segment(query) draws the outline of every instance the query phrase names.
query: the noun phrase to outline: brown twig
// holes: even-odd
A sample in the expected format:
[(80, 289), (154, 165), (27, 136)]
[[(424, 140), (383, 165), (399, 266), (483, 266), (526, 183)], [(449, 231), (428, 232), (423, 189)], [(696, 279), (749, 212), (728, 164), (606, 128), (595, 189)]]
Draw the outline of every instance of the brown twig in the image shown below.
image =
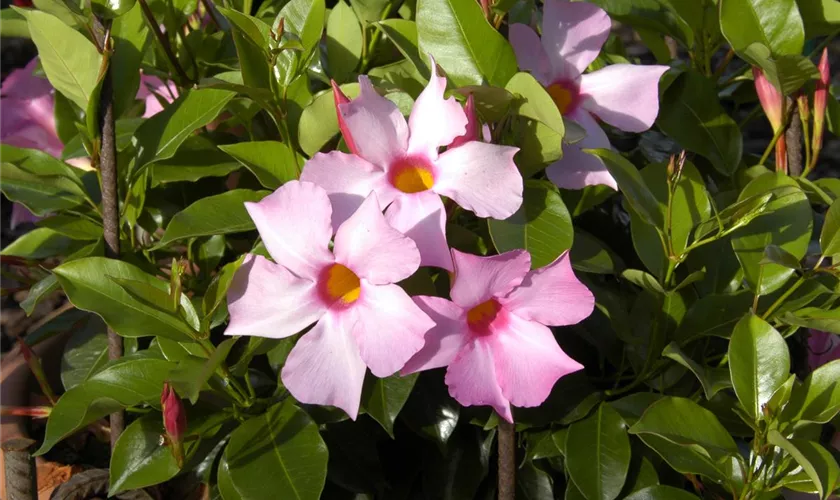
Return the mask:
[(803, 170), (803, 160), (802, 156), (803, 138), (803, 132), (802, 123), (799, 117), (799, 111), (797, 105), (791, 105), (791, 118), (790, 123), (785, 133), (787, 150), (788, 172), (789, 176), (798, 176), (802, 174)]
[(182, 86), (189, 86), (192, 82), (182, 67), (173, 51), (168, 38), (164, 35), (156, 21), (152, 12), (145, 0), (138, 0), (147, 22), (157, 39), (174, 70), (178, 75)]
[(12, 438), (2, 444), (4, 463), (5, 485), (6, 496), (7, 500), (32, 500), (37, 498), (37, 478), (35, 462), (31, 454), (32, 447), (36, 441), (26, 438)]
[(515, 496), (515, 434), (514, 425), (499, 417), (497, 442), (498, 456), (498, 500), (514, 500)]

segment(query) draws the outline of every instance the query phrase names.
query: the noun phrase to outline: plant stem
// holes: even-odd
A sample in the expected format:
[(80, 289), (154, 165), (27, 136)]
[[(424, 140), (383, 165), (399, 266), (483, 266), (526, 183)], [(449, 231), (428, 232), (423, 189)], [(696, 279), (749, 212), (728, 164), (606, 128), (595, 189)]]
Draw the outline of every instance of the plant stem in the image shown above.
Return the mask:
[(800, 278), (787, 290), (774, 302), (762, 316), (762, 319), (766, 319), (779, 307), (783, 304), (783, 302), (805, 282), (805, 277), (800, 275)]
[(791, 116), (790, 123), (785, 134), (786, 138), (787, 151), (788, 171), (789, 175), (794, 176), (799, 176), (803, 171), (802, 147), (803, 135), (802, 123), (800, 119), (798, 107), (795, 104), (791, 106)]
[(154, 17), (154, 15), (145, 0), (138, 0), (146, 20), (174, 70), (178, 75), (181, 82), (181, 86), (189, 86), (192, 82), (183, 69), (174, 53), (167, 37), (162, 32)]
[(514, 425), (503, 418), (499, 417), (498, 434), (497, 438), (498, 460), (498, 500), (514, 500), (515, 496), (515, 432)]
[(773, 138), (766, 148), (759, 161), (759, 165), (763, 165), (769, 156), (770, 152), (772, 151), (780, 137), (784, 135), (786, 127), (780, 127), (774, 134)]

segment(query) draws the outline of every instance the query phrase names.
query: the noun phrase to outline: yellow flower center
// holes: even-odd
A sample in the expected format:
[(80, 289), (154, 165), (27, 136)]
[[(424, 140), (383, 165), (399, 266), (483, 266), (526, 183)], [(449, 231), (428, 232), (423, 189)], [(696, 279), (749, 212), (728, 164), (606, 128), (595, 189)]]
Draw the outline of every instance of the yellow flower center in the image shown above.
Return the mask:
[(470, 309), (467, 313), (467, 321), (469, 326), (475, 331), (484, 332), (495, 319), (502, 306), (494, 299), (490, 299)]
[(391, 182), (394, 187), (405, 193), (417, 193), (426, 191), (432, 188), (435, 182), (435, 178), (431, 168), (422, 161), (414, 159), (401, 160), (401, 161), (392, 167)]
[(556, 83), (547, 87), (547, 92), (555, 103), (561, 114), (564, 115), (568, 112), (573, 102), (573, 95), (567, 88), (560, 84)]
[(330, 304), (340, 300), (344, 304), (350, 304), (359, 299), (361, 290), (359, 278), (355, 273), (343, 265), (335, 263), (323, 272), (321, 281), (322, 285), (322, 293)]

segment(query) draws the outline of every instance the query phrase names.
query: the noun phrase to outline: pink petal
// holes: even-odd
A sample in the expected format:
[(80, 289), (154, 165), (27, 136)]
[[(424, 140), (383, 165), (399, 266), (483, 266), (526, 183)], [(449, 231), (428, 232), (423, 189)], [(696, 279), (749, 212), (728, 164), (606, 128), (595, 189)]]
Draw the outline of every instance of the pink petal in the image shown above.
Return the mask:
[(37, 67), (40, 60), (36, 57), (29, 62), (24, 68), (14, 70), (4, 79), (0, 88), (3, 98), (8, 98), (24, 100), (33, 99), (52, 92), (52, 86), (46, 78), (41, 78), (34, 75), (34, 71)]
[(296, 334), (319, 319), (327, 309), (318, 296), (315, 282), (297, 277), (280, 265), (271, 262), (261, 256), (248, 254), (235, 275), (227, 294), (228, 307), (230, 314), (230, 323), (225, 331), (225, 335), (243, 335), (276, 338), (281, 338)]
[(360, 93), (357, 98), (347, 103), (339, 105), (339, 110), (358, 150), (359, 156), (379, 167), (385, 169), (395, 159), (404, 155), (408, 144), (409, 129), (404, 118), (395, 104), (378, 94), (371, 84), (367, 76), (359, 76)]
[(407, 375), (415, 372), (437, 368), (449, 365), (454, 360), (458, 353), (471, 338), (466, 321), (466, 314), (464, 310), (453, 302), (442, 298), (430, 296), (417, 296), (412, 299), (420, 308), (436, 325), (425, 334), (425, 342), (421, 350), (414, 355), (401, 370), (401, 375)]
[(351, 419), (355, 420), (357, 416), (365, 373), (365, 365), (360, 356), (357, 345), (353, 339), (345, 322), (347, 318), (329, 312), (307, 333), (303, 335), (292, 350), (281, 372), (282, 382), (292, 395), (301, 403), (335, 406), (345, 411)]
[(437, 193), (451, 198), (463, 208), (470, 210), (480, 217), (489, 217), (497, 219), (506, 219), (518, 210), (522, 202), (523, 183), (521, 175), (513, 160), (518, 148), (503, 146), (473, 141), (456, 148), (448, 150), (441, 155), (436, 162), (438, 173), (434, 188)]
[(831, 333), (810, 329), (808, 340), (808, 364), (810, 369), (813, 370), (823, 365), (836, 359), (840, 359), (840, 337)]
[(557, 343), (550, 329), (536, 322), (523, 320), (515, 314), (510, 314), (503, 331), (496, 331), (486, 339), (491, 347), (495, 364), (497, 379), (503, 394), (513, 405), (523, 407), (537, 406), (544, 402), (557, 380), (564, 375), (580, 370), (584, 367), (564, 353)]
[(163, 110), (160, 99), (168, 103), (173, 102), (178, 95), (177, 87), (173, 90), (173, 86), (171, 86), (157, 77), (143, 74), (141, 77), (141, 83), (138, 89), (137, 98), (145, 101), (145, 108), (143, 116), (145, 119), (153, 116)]
[(421, 154), (431, 159), (437, 158), (438, 147), (449, 145), (455, 138), (464, 134), (467, 124), (467, 118), (459, 103), (452, 97), (444, 100), (444, 93), (446, 89), (446, 78), (438, 76), (437, 67), (434, 60), (430, 55), (430, 66), (432, 73), (428, 84), (415, 101), (409, 120), (410, 137), (408, 150), (409, 154)]
[(375, 285), (382, 285), (396, 282), (408, 278), (418, 269), (421, 259), (420, 254), (414, 242), (386, 222), (379, 205), (375, 193), (371, 193), (356, 212), (338, 229), (334, 243), (334, 252), (336, 261), (351, 269), (356, 275)]
[(10, 217), (10, 227), (13, 231), (18, 226), (25, 223), (34, 223), (42, 219), (40, 217), (34, 214), (22, 204), (18, 203), (12, 203), (12, 211)]
[(450, 394), (461, 404), (465, 406), (480, 405), (488, 405), (493, 407), (499, 415), (509, 422), (513, 421), (509, 402), (504, 396), (498, 382), (495, 364), (490, 346), (482, 338), (475, 338), (468, 343), (449, 366), (445, 376), (445, 382), (449, 388)]
[(561, 0), (546, 0), (543, 14), (542, 35), (542, 45), (551, 63), (555, 79), (563, 77), (574, 78), (580, 75), (598, 55), (610, 32), (611, 22), (605, 11), (593, 4), (584, 2), (569, 2)]
[(538, 322), (545, 325), (560, 326), (576, 324), (590, 315), (594, 307), (594, 297), (590, 290), (577, 279), (571, 267), (568, 250), (550, 264), (528, 273), (520, 285), (504, 298), (499, 301), (505, 308), (522, 318)]
[(452, 254), (455, 270), (454, 282), (450, 292), (453, 302), (465, 309), (469, 309), (494, 297), (504, 297), (520, 284), (530, 269), (530, 254), (524, 250), (513, 250), (499, 255), (484, 257), (469, 254), (453, 249)]
[(356, 318), (350, 330), (358, 346), (361, 357), (376, 377), (387, 377), (398, 371), (424, 345), (424, 334), (434, 326), (433, 322), (411, 299), (402, 288), (396, 285), (373, 285), (363, 282), (360, 298), (348, 312)]
[(584, 96), (582, 106), (609, 124), (628, 132), (643, 132), (653, 125), (659, 110), (659, 98), (658, 83), (660, 78), (669, 67), (658, 65), (645, 66), (626, 64), (616, 64), (582, 76), (580, 93)]
[(549, 85), (552, 81), (553, 73), (551, 68), (551, 64), (543, 48), (540, 38), (534, 30), (525, 24), (516, 23), (509, 26), (509, 40), (514, 50), (519, 68), (530, 73), (541, 83), (545, 86)]
[(479, 128), (483, 132), (482, 126), (478, 118), (475, 107), (474, 95), (470, 94), (464, 107), (464, 112), (467, 118), (467, 122), (466, 129), (463, 135), (457, 137), (449, 144), (448, 148), (452, 149), (460, 146), (468, 142), (482, 139), (479, 134)]
[(595, 156), (584, 152), (580, 149), (597, 148), (611, 148), (608, 138), (596, 121), (586, 111), (576, 110), (570, 117), (579, 123), (586, 131), (586, 137), (578, 143), (563, 145), (563, 157), (547, 167), (546, 172), (547, 176), (556, 186), (567, 189), (581, 189), (590, 185), (606, 185), (617, 191), (617, 183), (601, 160)]
[(335, 261), (328, 247), (332, 235), (330, 202), (326, 192), (321, 188), (309, 182), (292, 181), (283, 185), (273, 193), (257, 203), (246, 202), (245, 206), (254, 222), (269, 253), (276, 262), (300, 277), (315, 281), (324, 266)]
[(300, 181), (311, 182), (323, 188), (329, 196), (332, 206), (332, 227), (337, 228), (353, 214), (371, 192), (376, 192), (380, 203), (384, 206), (391, 202), (398, 191), (392, 187), (388, 181), (385, 171), (358, 156), (336, 151), (325, 153), (317, 153), (305, 164), (300, 177)]
[(351, 154), (358, 154), (358, 150), (342, 115), (339, 110), (339, 105), (350, 102), (350, 100), (342, 91), (339, 86), (334, 80), (329, 80), (332, 88), (337, 117), (337, 121), (343, 138)]
[(443, 204), (439, 196), (431, 191), (412, 194), (403, 194), (397, 197), (386, 211), (385, 217), (389, 224), (413, 240), (420, 252), (420, 266), (426, 266), (438, 267), (448, 270), (452, 270), (452, 264), (445, 233), (446, 215)]

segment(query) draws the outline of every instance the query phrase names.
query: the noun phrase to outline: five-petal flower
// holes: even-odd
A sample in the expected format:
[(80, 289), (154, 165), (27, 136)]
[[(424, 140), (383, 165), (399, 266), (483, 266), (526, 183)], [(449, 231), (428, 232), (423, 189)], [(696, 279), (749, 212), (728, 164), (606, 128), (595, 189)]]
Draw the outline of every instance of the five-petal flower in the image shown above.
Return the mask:
[(419, 266), (420, 256), (415, 244), (387, 223), (374, 193), (370, 194), (350, 217), (338, 228), (330, 251), (332, 207), (325, 191), (312, 183), (291, 181), (258, 203), (246, 203), (247, 208), (274, 263), (261, 256), (249, 254), (235, 276), (228, 293), (228, 305), (231, 320), (224, 334), (261, 336), (279, 338), (290, 336), (317, 322), (295, 345), (282, 370), (282, 382), (299, 402), (338, 406), (353, 419), (357, 417), (366, 365), (376, 377), (388, 376), (398, 371), (424, 344), (424, 335), (434, 324), (396, 283), (410, 276)]
[(588, 148), (610, 148), (609, 140), (596, 121), (596, 117), (624, 131), (641, 132), (651, 127), (658, 113), (658, 80), (669, 67), (660, 65), (645, 66), (626, 64), (615, 64), (587, 74), (582, 73), (597, 57), (610, 32), (611, 22), (605, 11), (595, 5), (584, 2), (568, 2), (564, 0), (545, 0), (541, 39), (529, 26), (514, 23), (510, 28), (510, 41), (514, 49), (520, 68), (530, 72), (541, 82), (562, 113), (579, 123), (586, 131), (586, 137), (578, 143), (564, 146), (563, 157), (545, 169), (549, 179), (561, 188), (579, 189), (589, 185), (603, 184), (617, 190), (617, 185), (600, 159), (581, 150)]
[(401, 370), (402, 375), (448, 365), (445, 380), (451, 395), (462, 405), (491, 405), (505, 420), (512, 421), (511, 405), (526, 407), (538, 406), (547, 398), (556, 380), (583, 367), (563, 352), (547, 325), (559, 326), (577, 323), (590, 315), (594, 307), (594, 296), (575, 276), (571, 268), (567, 251), (546, 267), (530, 271), (530, 254), (523, 250), (516, 250), (490, 257), (480, 257), (451, 250), (455, 267), (455, 280), (450, 294), (452, 301), (432, 296), (418, 296), (413, 299), (437, 324), (427, 332), (425, 345)]
[(344, 134), (351, 136), (355, 155), (336, 151), (316, 154), (304, 165), (301, 180), (315, 183), (327, 190), (333, 205), (333, 226), (348, 218), (370, 192), (375, 192), (382, 206), (387, 206), (386, 217), (389, 223), (416, 243), (421, 255), (421, 265), (452, 269), (445, 233), (446, 214), (440, 195), (446, 196), (478, 216), (504, 219), (512, 215), (522, 203), (523, 181), (512, 159), (518, 148), (489, 144), (473, 140), (439, 153), (440, 149), (466, 133), (467, 119), (464, 111), (454, 98), (444, 99), (446, 79), (438, 75), (432, 60), (432, 74), (428, 85), (417, 99), (407, 123), (395, 104), (378, 94), (366, 76), (360, 76), (360, 96), (353, 100), (338, 105)]

